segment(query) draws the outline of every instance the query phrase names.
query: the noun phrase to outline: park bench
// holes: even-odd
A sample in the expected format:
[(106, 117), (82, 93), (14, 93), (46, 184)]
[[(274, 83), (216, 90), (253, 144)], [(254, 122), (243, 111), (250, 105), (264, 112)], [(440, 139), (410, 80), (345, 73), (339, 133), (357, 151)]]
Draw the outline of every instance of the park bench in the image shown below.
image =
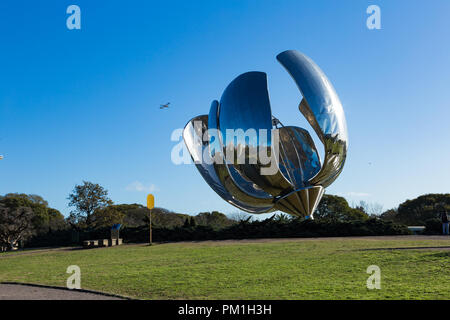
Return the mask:
[(120, 245), (124, 244), (123, 243), (123, 239), (121, 238), (117, 238), (119, 239), (107, 239), (93, 240), (89, 240), (83, 241), (83, 247), (85, 248), (104, 247)]
[(121, 245), (123, 244), (123, 239), (119, 237), (119, 230), (121, 225), (119, 224), (114, 224), (112, 228), (111, 229), (111, 237), (110, 239), (90, 240), (83, 241), (83, 247), (86, 248), (103, 247)]

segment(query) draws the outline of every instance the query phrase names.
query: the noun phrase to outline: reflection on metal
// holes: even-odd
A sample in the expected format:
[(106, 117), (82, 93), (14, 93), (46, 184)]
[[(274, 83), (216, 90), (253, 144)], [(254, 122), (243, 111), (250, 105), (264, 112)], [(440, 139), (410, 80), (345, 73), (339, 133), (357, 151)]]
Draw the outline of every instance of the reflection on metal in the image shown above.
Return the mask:
[(183, 133), (183, 137), (187, 147), (200, 173), (212, 189), (227, 202), (243, 210), (254, 213), (261, 213), (270, 212), (273, 206), (271, 198), (260, 198), (254, 197), (242, 191), (232, 178), (226, 165), (214, 162), (209, 156), (209, 152), (205, 152), (205, 149), (208, 148), (209, 143), (201, 140), (207, 128), (208, 115), (204, 115), (193, 118), (185, 127)]
[[(331, 184), (342, 171), (346, 157), (348, 142), (346, 122), (342, 106), (333, 87), (325, 75), (311, 59), (296, 51), (291, 50), (280, 53), (277, 58), (295, 81), (303, 97), (298, 108), (312, 127), (324, 146), (324, 158), (322, 164), (313, 140), (307, 130), (293, 126), (284, 126), (272, 114), (267, 86), (267, 75), (262, 72), (247, 72), (234, 79), (225, 90), (219, 102), (215, 100), (211, 105), (209, 114), (196, 117), (189, 121), (184, 130), (183, 137), (190, 154), (200, 173), (213, 190), (229, 203), (250, 213), (263, 213), (279, 210), (297, 216), (312, 218), (314, 211), (323, 195), (325, 188)], [(273, 166), (274, 170), (269, 174), (264, 174), (264, 170)], [(262, 154), (272, 162), (263, 161)]]
[(303, 98), (299, 106), (300, 111), (306, 118), (324, 145), (325, 149), (325, 158), (320, 172), (309, 182), (313, 185), (321, 185), (326, 188), (335, 180), (342, 170), (346, 157), (348, 142), (346, 121), (341, 103), (332, 85), (320, 68), (308, 57), (296, 51), (290, 50), (282, 53), (277, 56), (278, 61), (283, 65), (293, 78), (302, 94)]

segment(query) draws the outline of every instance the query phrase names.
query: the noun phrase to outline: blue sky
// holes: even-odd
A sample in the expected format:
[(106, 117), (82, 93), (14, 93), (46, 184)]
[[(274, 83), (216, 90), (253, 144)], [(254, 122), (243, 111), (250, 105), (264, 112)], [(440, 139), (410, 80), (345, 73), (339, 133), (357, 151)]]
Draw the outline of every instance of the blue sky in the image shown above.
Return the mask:
[[(173, 165), (170, 152), (176, 143), (170, 140), (172, 131), (183, 126), (191, 117), (208, 112), (211, 101), (220, 97), (227, 84), (241, 73), (254, 70), (267, 72), (273, 113), (285, 124), (309, 127), (297, 108), (301, 96), (293, 81), (274, 57), (286, 49), (296, 49), (311, 57), (324, 71), (332, 82), (343, 104), (348, 123), (350, 146), (344, 172), (326, 192), (344, 196), (351, 202), (378, 202), (388, 209), (424, 193), (445, 193), (450, 191), (450, 21), (450, 0), (420, 1), (397, 0), (393, 1), (285, 1), (109, 1), (75, 0), (35, 1), (5, 0), (0, 2), (0, 153), (6, 157), (0, 161), (0, 194), (15, 192), (39, 194), (65, 214), (69, 213), (67, 197), (75, 185), (84, 180), (99, 183), (108, 189), (115, 203), (144, 203), (147, 191), (155, 193), (157, 206), (191, 214), (215, 209), (229, 214), (238, 210), (226, 203), (208, 187), (193, 165)], [(81, 30), (68, 30), (66, 9), (71, 3), (81, 7)], [(371, 3), (381, 7), (381, 30), (368, 30), (366, 9)], [(170, 110), (160, 110), (158, 106), (169, 101), (173, 104)]]

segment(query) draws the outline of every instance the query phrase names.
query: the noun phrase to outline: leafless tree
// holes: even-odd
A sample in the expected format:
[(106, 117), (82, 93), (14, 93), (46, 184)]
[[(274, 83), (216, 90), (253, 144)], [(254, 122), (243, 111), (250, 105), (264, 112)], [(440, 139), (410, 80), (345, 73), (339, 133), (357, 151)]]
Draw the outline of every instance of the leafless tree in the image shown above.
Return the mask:
[(254, 218), (251, 215), (242, 211), (237, 211), (228, 215), (228, 218), (237, 222), (246, 221), (250, 221)]
[(359, 204), (353, 204), (352, 207), (355, 208), (359, 209), (363, 211), (367, 214), (371, 216), (377, 216), (381, 215), (383, 209), (383, 205), (380, 204), (375, 202), (376, 203), (371, 203), (364, 201), (360, 201)]

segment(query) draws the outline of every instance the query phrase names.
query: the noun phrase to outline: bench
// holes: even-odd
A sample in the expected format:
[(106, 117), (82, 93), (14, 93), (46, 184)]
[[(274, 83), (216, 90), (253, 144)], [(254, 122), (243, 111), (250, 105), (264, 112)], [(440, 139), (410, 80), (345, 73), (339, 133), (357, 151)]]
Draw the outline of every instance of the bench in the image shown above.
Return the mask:
[(87, 240), (83, 241), (83, 247), (86, 248), (105, 247), (111, 246), (122, 245), (123, 243), (123, 239), (119, 238), (120, 239), (109, 239), (91, 240)]
[(108, 239), (103, 239), (99, 240), (99, 246), (102, 247), (106, 247), (110, 244), (109, 243)]

